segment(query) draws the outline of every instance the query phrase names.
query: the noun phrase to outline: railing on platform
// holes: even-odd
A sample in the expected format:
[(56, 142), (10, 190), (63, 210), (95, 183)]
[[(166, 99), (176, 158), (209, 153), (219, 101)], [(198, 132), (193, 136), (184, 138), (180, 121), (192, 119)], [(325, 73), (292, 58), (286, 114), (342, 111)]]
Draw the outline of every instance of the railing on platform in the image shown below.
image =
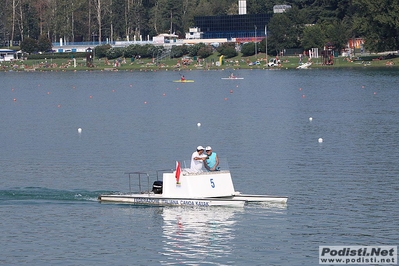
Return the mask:
[[(138, 186), (139, 192), (140, 193), (150, 193), (152, 189), (152, 184), (150, 184), (150, 176), (151, 176), (149, 172), (126, 172), (124, 173), (128, 175), (129, 181), (129, 193), (132, 193), (132, 176), (136, 176), (136, 185)], [(156, 170), (155, 173), (156, 177), (156, 181), (158, 181), (162, 178), (160, 178), (160, 174), (162, 174), (165, 172), (171, 172), (175, 170), (173, 169), (164, 169), (160, 170)], [(143, 187), (146, 184), (142, 184), (142, 179), (143, 175), (147, 180), (147, 190), (144, 190)]]

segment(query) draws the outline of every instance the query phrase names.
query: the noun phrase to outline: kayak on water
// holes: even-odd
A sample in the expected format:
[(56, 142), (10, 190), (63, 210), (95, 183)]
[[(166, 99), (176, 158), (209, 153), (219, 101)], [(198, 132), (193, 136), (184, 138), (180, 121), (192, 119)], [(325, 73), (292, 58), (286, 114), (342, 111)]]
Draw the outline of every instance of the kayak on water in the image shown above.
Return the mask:
[(185, 80), (187, 79), (183, 80), (179, 79), (181, 80), (173, 80), (173, 82), (178, 82), (185, 83), (194, 82), (194, 80)]
[(230, 77), (224, 78), (221, 79), (230, 79), (234, 80), (239, 79), (243, 79), (245, 78), (238, 77), (233, 74), (235, 73), (232, 73), (228, 76)]
[(234, 80), (239, 79), (243, 79), (245, 78), (237, 77), (228, 77), (226, 78), (220, 78), (222, 79), (226, 79), (231, 80), (229, 79)]

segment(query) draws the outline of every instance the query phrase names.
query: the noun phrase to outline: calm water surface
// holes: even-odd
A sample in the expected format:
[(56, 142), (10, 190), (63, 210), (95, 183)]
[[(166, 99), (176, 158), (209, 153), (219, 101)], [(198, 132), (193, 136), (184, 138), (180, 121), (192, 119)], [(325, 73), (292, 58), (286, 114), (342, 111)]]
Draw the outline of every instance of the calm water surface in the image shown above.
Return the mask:
[[(324, 70), (241, 70), (233, 72), (245, 80), (221, 80), (229, 75), (230, 71), (94, 72), (41, 72), (35, 73), (1, 72), (0, 119), (0, 215), (1, 234), (0, 265), (311, 265), (318, 265), (318, 246), (323, 245), (397, 245), (399, 237), (399, 119), (399, 73), (395, 69)], [(243, 209), (218, 208), (208, 209), (143, 207), (115, 204), (101, 204), (96, 201), (98, 194), (106, 192), (124, 192), (129, 189), (125, 171), (148, 171), (175, 167), (175, 160), (188, 160), (197, 145), (211, 145), (220, 157), (228, 160), (236, 190), (247, 193), (285, 195), (289, 197), (288, 205), (247, 206)], [(196, 81), (188, 84), (173, 83), (181, 74)]]

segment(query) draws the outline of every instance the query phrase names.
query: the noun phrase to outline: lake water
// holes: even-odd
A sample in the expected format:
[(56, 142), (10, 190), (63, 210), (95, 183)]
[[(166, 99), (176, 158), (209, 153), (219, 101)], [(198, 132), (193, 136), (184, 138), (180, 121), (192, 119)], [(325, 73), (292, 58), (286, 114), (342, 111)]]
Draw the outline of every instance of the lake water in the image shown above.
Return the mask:
[[(230, 71), (90, 72), (1, 72), (0, 121), (0, 215), (1, 234), (0, 265), (317, 265), (319, 245), (397, 245), (399, 237), (399, 74), (397, 69), (311, 69), (307, 70), (240, 70), (233, 72), (244, 80), (221, 80), (229, 75)], [(220, 158), (228, 160), (236, 190), (247, 193), (289, 196), (288, 205), (251, 205), (244, 208), (217, 208), (203, 209), (168, 207), (145, 207), (117, 204), (99, 204), (96, 197), (101, 193), (128, 191), (127, 171), (145, 171), (174, 168), (176, 160), (187, 160), (198, 145), (211, 145)], [(181, 75), (196, 82), (183, 84), (171, 82)]]

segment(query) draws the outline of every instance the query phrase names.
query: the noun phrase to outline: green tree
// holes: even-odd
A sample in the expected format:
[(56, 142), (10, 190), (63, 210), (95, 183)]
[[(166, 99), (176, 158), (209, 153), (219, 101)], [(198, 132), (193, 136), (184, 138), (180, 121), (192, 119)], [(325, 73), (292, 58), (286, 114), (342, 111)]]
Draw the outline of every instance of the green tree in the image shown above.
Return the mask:
[[(212, 3), (211, 3), (207, 0), (199, 0), (199, 1), (195, 8), (193, 9), (195, 10), (194, 13), (195, 16), (207, 16), (210, 14), (214, 14), (213, 12)], [(215, 0), (214, 2), (216, 2)]]
[(148, 48), (148, 52), (151, 56), (152, 58), (156, 58), (161, 55), (163, 51), (163, 47), (162, 46), (158, 46), (150, 45)]
[(303, 31), (304, 27), (307, 22), (305, 13), (294, 7), (281, 14), (275, 14), (270, 21), (268, 28), (268, 32), (270, 32), (268, 39), (268, 47), (270, 44), (270, 49), (274, 49), (275, 52), (282, 51), (283, 49), (300, 47), (300, 43), (303, 35)]
[(235, 44), (233, 43), (224, 43), (218, 47), (217, 50), (219, 54), (219, 56), (222, 55), (224, 55), (225, 58), (230, 58), (234, 57), (238, 55), (237, 51), (235, 49)]
[(175, 46), (177, 45), (173, 46), (171, 50), (171, 54), (170, 57), (173, 58), (179, 58), (188, 53), (187, 47), (185, 45), (179, 46)]
[(251, 42), (250, 43), (246, 43), (242, 45), (241, 52), (243, 55), (244, 56), (251, 56), (255, 54), (255, 43)]
[[(61, 38), (65, 41), (91, 41), (102, 36), (111, 40), (124, 39), (128, 36), (133, 41), (133, 34), (137, 39), (141, 36), (145, 39), (161, 33), (174, 32), (183, 38), (189, 27), (194, 26), (194, 16), (217, 16), (238, 13), (237, 0), (185, 0), (181, 1), (173, 0), (25, 0), (5, 0), (0, 13), (0, 40), (22, 41), (27, 37), (38, 39), (40, 35), (45, 34), (55, 43)], [(368, 0), (271, 0), (267, 1), (247, 0), (247, 14), (273, 13), (273, 5), (282, 4), (288, 4), (293, 7), (282, 14), (274, 14), (268, 26), (269, 32), (268, 47), (269, 51), (277, 51), (288, 48), (319, 46), (322, 37), (328, 38), (322, 42), (335, 42), (337, 49), (345, 43), (344, 38), (361, 37), (365, 39), (365, 48), (374, 52), (399, 49), (399, 0), (374, 1)], [(320, 35), (316, 36), (318, 28), (304, 27), (309, 24), (314, 24), (322, 26)], [(263, 41), (259, 47), (264, 50)]]
[(0, 34), (0, 47), (4, 45), (6, 40), (7, 41), (8, 41), (5, 35), (6, 35), (6, 26), (5, 28), (6, 20), (6, 10), (7, 9), (4, 8), (0, 9), (0, 32), (4, 34)]
[(38, 47), (38, 43), (35, 39), (27, 37), (21, 42), (21, 43), (20, 47), (22, 51), (27, 53), (30, 54), (37, 51)]
[(23, 24), (24, 34), (26, 36), (30, 37), (37, 40), (40, 34), (39, 27), (39, 23), (38, 16), (34, 7), (33, 6), (34, 2), (32, 1), (20, 1), (19, 6), (20, 4), (20, 9), (19, 11), (21, 15), (20, 16), (21, 20), (19, 25)]
[(49, 38), (45, 35), (40, 35), (38, 41), (38, 45), (37, 47), (39, 52), (44, 52), (48, 51), (52, 49), (52, 44)]
[(140, 46), (139, 49), (139, 53), (140, 51), (139, 55), (142, 57), (147, 58), (152, 58), (153, 54), (154, 45), (150, 44), (147, 44), (143, 46), (142, 45), (138, 45)]
[(342, 21), (334, 21), (332, 22), (326, 21), (323, 23), (323, 27), (325, 32), (325, 36), (326, 40), (324, 41), (331, 43), (334, 47), (336, 51), (340, 51), (343, 47), (344, 48), (348, 41), (350, 37), (350, 28)]
[(167, 32), (171, 34), (176, 33), (174, 34), (181, 35), (185, 33), (182, 27), (182, 15), (183, 5), (182, 1), (166, 0), (158, 0), (159, 10), (162, 19), (159, 22), (159, 31), (164, 33)]
[(112, 46), (108, 44), (104, 45), (100, 45), (95, 47), (95, 54), (97, 58), (103, 58), (107, 56), (107, 51), (112, 48)]
[(295, 5), (302, 10), (306, 10), (306, 14), (309, 20), (309, 23), (315, 23), (320, 21), (329, 20), (337, 20), (335, 19), (341, 20), (347, 17), (352, 15), (352, 11), (351, 4), (352, 0), (321, 0), (303, 1), (299, 0), (294, 2), (298, 5)]
[(203, 47), (198, 50), (197, 55), (201, 58), (206, 58), (213, 54), (213, 51), (212, 46), (208, 45), (204, 47)]
[(365, 48), (371, 51), (376, 52), (395, 50), (399, 50), (399, 5), (398, 1), (384, 1), (358, 0), (353, 0), (354, 10), (356, 10), (354, 17), (354, 28), (359, 36), (365, 37)]
[(204, 47), (207, 46), (203, 43), (197, 43), (199, 44), (192, 45), (188, 47), (188, 51), (190, 56), (196, 56), (199, 50)]
[(311, 25), (307, 26), (304, 28), (303, 37), (301, 43), (302, 47), (306, 50), (308, 50), (312, 48), (318, 48), (322, 50), (326, 42), (325, 32), (323, 30), (320, 24), (314, 24), (316, 25)]
[[(260, 42), (258, 46), (258, 50), (263, 53), (267, 52), (266, 51), (266, 43), (267, 39), (265, 38), (263, 38), (261, 42)], [(270, 47), (267, 43), (268, 55), (270, 52)]]
[(293, 25), (288, 16), (284, 14), (275, 14), (271, 20), (269, 24), (269, 28), (270, 34), (268, 37), (268, 46), (273, 49), (277, 52), (281, 51), (285, 48), (291, 48), (296, 46), (296, 41), (292, 32)]
[(139, 55), (139, 46), (137, 45), (128, 45), (130, 46), (125, 47), (125, 57), (130, 58), (134, 57), (138, 55)]
[(107, 49), (106, 56), (109, 59), (114, 59), (124, 56), (124, 48), (112, 48), (108, 50)]
[(188, 32), (189, 28), (194, 26), (194, 13), (195, 9), (193, 8), (196, 4), (196, 0), (185, 0), (183, 1), (182, 10), (182, 30), (185, 32), (183, 33)]

